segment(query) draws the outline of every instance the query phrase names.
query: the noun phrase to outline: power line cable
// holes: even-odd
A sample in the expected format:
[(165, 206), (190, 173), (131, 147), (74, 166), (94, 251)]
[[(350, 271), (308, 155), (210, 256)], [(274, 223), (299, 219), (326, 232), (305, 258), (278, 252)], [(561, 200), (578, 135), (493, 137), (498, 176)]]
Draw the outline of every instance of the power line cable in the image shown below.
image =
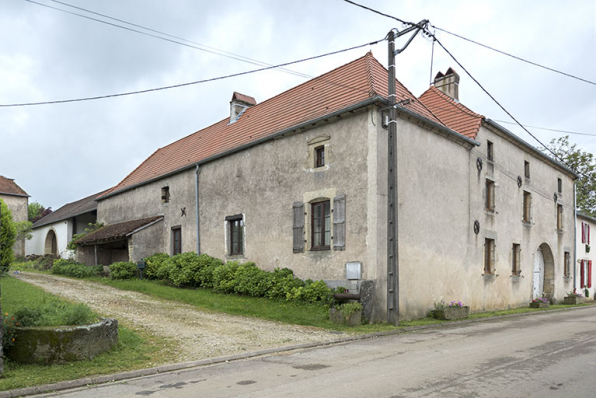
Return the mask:
[[(367, 46), (374, 45), (387, 39), (387, 36), (382, 39), (340, 50), (285, 63), (242, 72), (218, 77), (190, 82), (167, 86), (149, 89), (121, 93), (98, 96), (73, 99), (50, 101), (27, 103), (5, 104), (0, 104), (0, 107), (17, 107), (43, 105), (65, 103), (77, 102), (117, 97), (139, 94), (170, 89), (210, 82), (254, 73), (299, 63), (321, 58), (349, 51)], [(343, 86), (356, 90), (356, 88), (348, 86)], [(341, 86), (340, 83), (328, 82)]]
[[(41, 6), (90, 20), (118, 28), (126, 30), (161, 40), (213, 54), (222, 56), (258, 66), (273, 66), (267, 63), (211, 47), (176, 36), (172, 35), (139, 25), (115, 18), (96, 12), (55, 0), (49, 0), (51, 1), (81, 10), (93, 14), (97, 15), (153, 32), (180, 40), (186, 41), (187, 43), (182, 42), (142, 31), (81, 14), (38, 2), (33, 0), (24, 0), (24, 1)], [(279, 68), (280, 71), (301, 77), (308, 78), (312, 78), (312, 76), (295, 71), (283, 68)]]
[[(547, 128), (539, 127), (534, 126), (524, 125), (525, 127), (543, 130), (562, 133), (575, 135), (592, 136), (596, 136), (596, 134), (577, 132)], [(499, 120), (493, 119), (497, 122), (509, 124), (517, 125), (517, 123)]]
[(444, 29), (431, 25), (435, 29), (446, 33), (464, 40), (507, 56), (518, 60), (559, 74), (591, 84), (596, 86), (596, 82), (590, 81), (577, 76), (572, 75), (537, 63), (522, 58), (508, 53), (478, 42), (448, 31)]
[(348, 3), (375, 13), (397, 21), (407, 25), (416, 25), (415, 23), (409, 22), (404, 21), (396, 17), (386, 14), (363, 5), (362, 5), (350, 0), (343, 0)]

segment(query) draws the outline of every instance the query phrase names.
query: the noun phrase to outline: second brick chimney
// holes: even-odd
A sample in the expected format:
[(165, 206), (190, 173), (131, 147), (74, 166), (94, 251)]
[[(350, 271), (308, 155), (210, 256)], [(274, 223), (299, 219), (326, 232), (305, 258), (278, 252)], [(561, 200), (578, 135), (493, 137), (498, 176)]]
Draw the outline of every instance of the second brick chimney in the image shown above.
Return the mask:
[(434, 80), (434, 86), (445, 94), (457, 101), (459, 101), (459, 84), (460, 78), (458, 74), (450, 67), (445, 74), (439, 72), (436, 76)]

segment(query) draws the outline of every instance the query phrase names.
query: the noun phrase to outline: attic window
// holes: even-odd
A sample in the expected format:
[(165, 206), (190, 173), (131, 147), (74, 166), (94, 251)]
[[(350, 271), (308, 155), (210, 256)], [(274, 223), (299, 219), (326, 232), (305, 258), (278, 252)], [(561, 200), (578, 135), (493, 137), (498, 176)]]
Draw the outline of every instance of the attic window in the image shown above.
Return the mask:
[(526, 178), (530, 178), (530, 163), (528, 161), (524, 161), (524, 170), (525, 176)]
[(169, 188), (168, 186), (161, 188), (161, 200), (162, 204), (165, 203), (169, 203), (170, 199), (170, 195)]
[(562, 179), (560, 178), (558, 178), (558, 192), (561, 193), (562, 193)]
[(493, 155), (494, 157), (493, 150), (493, 144), (491, 141), (487, 141), (487, 158), (489, 161), (493, 161), (494, 160)]
[(322, 167), (325, 165), (325, 147), (323, 146), (319, 146), (314, 149), (315, 161), (315, 168)]

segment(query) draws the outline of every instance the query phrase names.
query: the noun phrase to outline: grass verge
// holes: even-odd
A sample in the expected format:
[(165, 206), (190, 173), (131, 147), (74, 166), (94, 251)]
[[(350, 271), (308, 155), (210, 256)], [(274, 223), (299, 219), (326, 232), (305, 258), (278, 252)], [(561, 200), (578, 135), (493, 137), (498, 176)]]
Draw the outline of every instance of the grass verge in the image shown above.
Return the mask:
[[(140, 331), (134, 331), (119, 325), (119, 344), (110, 351), (99, 355), (92, 360), (67, 363), (48, 366), (19, 364), (6, 360), (5, 365), (5, 373), (0, 379), (0, 391), (34, 386), (102, 374), (109, 374), (150, 367), (159, 364), (171, 362), (174, 358), (167, 341), (155, 337)], [(41, 289), (11, 277), (1, 277), (0, 282), (2, 289), (2, 311), (9, 314), (19, 307), (26, 306), (37, 306), (52, 303), (58, 303), (62, 305), (73, 304), (47, 293)]]

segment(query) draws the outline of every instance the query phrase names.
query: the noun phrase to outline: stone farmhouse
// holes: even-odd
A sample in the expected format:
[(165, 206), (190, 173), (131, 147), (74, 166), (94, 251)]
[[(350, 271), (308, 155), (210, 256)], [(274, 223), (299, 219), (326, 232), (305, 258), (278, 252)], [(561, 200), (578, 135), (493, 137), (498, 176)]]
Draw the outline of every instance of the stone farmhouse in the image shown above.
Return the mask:
[(27, 241), (25, 246), (26, 255), (41, 255), (50, 254), (59, 256), (66, 259), (74, 256), (74, 252), (66, 247), (75, 234), (83, 233), (90, 223), (95, 223), (97, 219), (97, 203), (94, 199), (106, 191), (104, 191), (65, 205), (37, 221), (32, 227), (32, 239)]
[[(365, 315), (372, 321), (387, 319), (387, 121), (388, 72), (369, 52), (362, 57), (258, 104), (254, 98), (234, 92), (229, 117), (157, 150), (115, 187), (98, 197), (97, 218), (106, 226), (80, 240), (79, 258), (89, 264), (140, 259), (159, 251), (171, 254), (194, 251), (229, 260), (252, 261), (265, 270), (288, 266), (300, 278), (323, 279), (332, 286), (343, 285), (355, 292), (366, 289)], [(436, 299), (461, 300), (477, 311), (523, 305), (538, 295), (561, 299), (573, 286), (573, 277), (564, 265), (574, 248), (574, 181), (576, 175), (493, 121), (471, 111), (458, 101), (459, 77), (451, 70), (438, 75), (434, 85), (418, 98), (396, 80), (397, 104), (399, 312), (402, 319), (425, 317)]]
[[(28, 200), (29, 196), (12, 178), (8, 178), (0, 175), (0, 197), (11, 211), (14, 222), (28, 221)], [(23, 238), (15, 242), (14, 251), (15, 256), (25, 256), (25, 242)]]

